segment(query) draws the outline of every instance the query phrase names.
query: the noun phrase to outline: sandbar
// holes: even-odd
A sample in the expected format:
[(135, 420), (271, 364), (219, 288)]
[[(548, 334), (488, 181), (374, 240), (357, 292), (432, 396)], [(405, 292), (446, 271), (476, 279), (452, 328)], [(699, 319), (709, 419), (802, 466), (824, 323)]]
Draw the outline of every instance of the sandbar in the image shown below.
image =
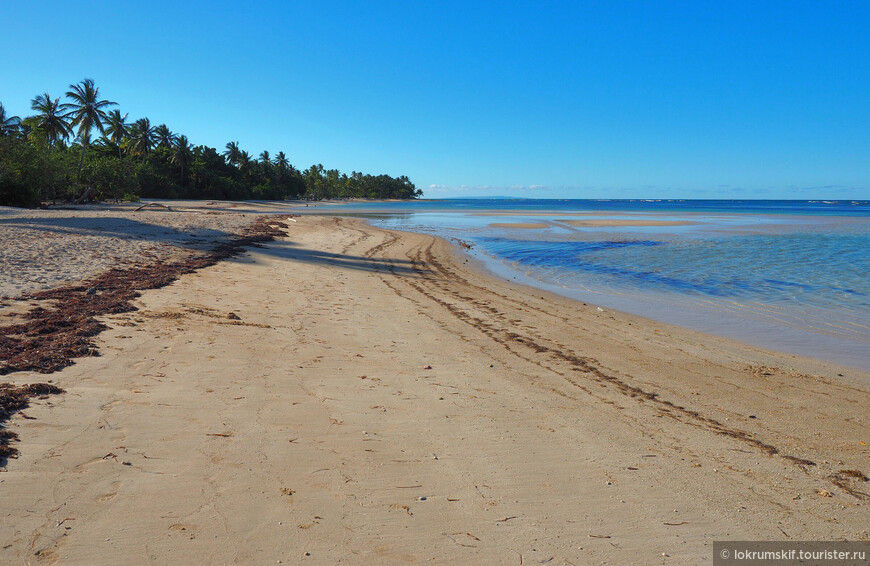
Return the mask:
[(575, 227), (638, 227), (694, 225), (696, 222), (689, 221), (653, 220), (611, 219), (567, 220), (566, 220), (560, 218), (550, 223), (525, 222), (505, 223), (491, 223), (487, 226), (498, 228), (519, 229), (543, 229), (563, 224)]

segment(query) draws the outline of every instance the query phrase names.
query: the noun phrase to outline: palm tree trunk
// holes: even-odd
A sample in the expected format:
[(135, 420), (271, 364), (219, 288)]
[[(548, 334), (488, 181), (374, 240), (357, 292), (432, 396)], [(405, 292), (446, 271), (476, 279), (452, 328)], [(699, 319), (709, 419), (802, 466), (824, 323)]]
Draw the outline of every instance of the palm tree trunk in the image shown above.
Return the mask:
[(81, 176), (81, 173), (83, 166), (87, 144), (84, 141), (82, 144), (82, 151), (79, 168), (78, 169), (78, 178), (82, 177)]

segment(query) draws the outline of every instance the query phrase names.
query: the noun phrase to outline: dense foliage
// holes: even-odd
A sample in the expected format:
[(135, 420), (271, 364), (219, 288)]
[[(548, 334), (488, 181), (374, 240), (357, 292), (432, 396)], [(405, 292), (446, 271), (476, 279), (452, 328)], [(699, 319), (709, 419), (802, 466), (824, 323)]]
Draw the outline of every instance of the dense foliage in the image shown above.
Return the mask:
[[(0, 103), (0, 205), (35, 206), (46, 201), (100, 199), (170, 198), (243, 200), (250, 199), (292, 199), (361, 198), (402, 199), (417, 198), (422, 194), (406, 176), (373, 175), (354, 172), (348, 175), (318, 164), (301, 171), (293, 166), (282, 151), (273, 157), (265, 150), (256, 158), (240, 149), (237, 142), (228, 142), (224, 152), (203, 145), (193, 146), (184, 135), (176, 135), (164, 124), (153, 126), (147, 117), (131, 122), (117, 109), (108, 110), (116, 103), (100, 99), (99, 90), (89, 78), (70, 87), (64, 102), (45, 93), (37, 96), (30, 102), (35, 114), (24, 119), (8, 115)], [(95, 131), (99, 138), (91, 139)]]

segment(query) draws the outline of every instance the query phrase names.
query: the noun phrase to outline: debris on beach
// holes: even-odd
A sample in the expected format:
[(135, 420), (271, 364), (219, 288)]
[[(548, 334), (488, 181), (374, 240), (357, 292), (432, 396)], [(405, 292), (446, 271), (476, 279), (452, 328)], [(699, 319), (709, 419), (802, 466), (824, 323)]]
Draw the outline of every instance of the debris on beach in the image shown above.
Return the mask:
[(389, 506), (391, 510), (404, 510), (409, 516), (413, 516), (414, 515), (412, 511), (410, 510), (410, 506), (406, 505), (398, 504), (393, 504)]
[(31, 301), (32, 308), (22, 316), (23, 322), (0, 327), (0, 375), (21, 371), (34, 371), (40, 373), (52, 373), (72, 364), (74, 358), (99, 355), (93, 338), (109, 327), (95, 319), (99, 315), (124, 313), (138, 310), (131, 302), (140, 295), (139, 291), (167, 286), (181, 276), (209, 266), (242, 252), (245, 247), (255, 247), (283, 235), (280, 217), (261, 218), (233, 238), (218, 244), (209, 252), (179, 261), (112, 269), (79, 285), (71, 285), (25, 295), (18, 299)]
[(450, 240), (460, 247), (466, 250), (470, 250), (473, 249), (474, 245), (468, 242), (458, 238), (450, 238)]
[[(45, 374), (58, 371), (72, 364), (74, 358), (99, 355), (94, 338), (109, 327), (95, 318), (102, 315), (124, 313), (138, 310), (131, 302), (141, 295), (139, 291), (167, 286), (183, 275), (212, 265), (242, 252), (245, 247), (256, 247), (284, 235), (281, 215), (261, 218), (228, 240), (217, 243), (211, 251), (174, 262), (145, 264), (124, 268), (115, 268), (81, 283), (23, 295), (16, 300), (29, 302), (30, 310), (14, 317), (21, 321), (0, 326), (0, 375), (21, 371), (31, 371)], [(59, 387), (46, 383), (37, 383), (18, 387), (10, 383), (0, 383), (0, 424), (12, 414), (26, 408), (30, 397), (64, 393)], [(3, 427), (0, 431), (0, 458), (16, 457), (19, 452), (8, 443), (18, 438), (16, 434)]]
[(866, 500), (870, 500), (870, 493), (857, 489), (854, 484), (858, 482), (866, 482), (870, 480), (864, 473), (856, 469), (843, 469), (838, 472), (830, 475), (828, 479), (831, 483), (857, 499)]
[(169, 206), (162, 204), (154, 202), (150, 202), (137, 207), (133, 212), (137, 212), (149, 207), (154, 208), (161, 208), (171, 212), (173, 209)]
[(838, 474), (855, 479), (866, 482), (870, 480), (864, 473), (859, 470), (855, 469), (843, 469), (839, 470)]
[(468, 536), (474, 540), (480, 541), (480, 539), (474, 536), (469, 533), (455, 533), (449, 534), (444, 532), (443, 535), (456, 544), (463, 547), (472, 548), (478, 548), (478, 545), (468, 544), (461, 542), (456, 537)]
[(7, 429), (2, 423), (10, 418), (12, 414), (19, 412), (29, 407), (29, 400), (33, 397), (45, 398), (49, 395), (64, 393), (63, 389), (48, 383), (36, 383), (19, 386), (7, 383), (0, 383), (0, 459), (16, 458), (19, 452), (16, 448), (9, 446), (9, 443), (18, 439), (17, 434)]

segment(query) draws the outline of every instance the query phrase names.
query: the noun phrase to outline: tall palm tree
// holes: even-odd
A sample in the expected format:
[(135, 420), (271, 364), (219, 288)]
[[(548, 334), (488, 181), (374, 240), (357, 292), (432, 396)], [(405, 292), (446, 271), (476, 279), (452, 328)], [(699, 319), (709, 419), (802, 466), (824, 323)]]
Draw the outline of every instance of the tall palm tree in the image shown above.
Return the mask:
[(183, 135), (179, 135), (172, 149), (171, 163), (180, 165), (181, 169), (181, 179), (182, 189), (184, 186), (184, 166), (189, 163), (193, 155), (192, 152), (192, 146), (189, 142), (187, 137)]
[(155, 128), (151, 126), (149, 118), (143, 118), (136, 121), (129, 129), (129, 135), (126, 146), (133, 155), (142, 155), (142, 162), (144, 163), (147, 153), (150, 152), (154, 144), (155, 136), (154, 132)]
[(77, 127), (77, 135), (82, 145), (82, 151), (79, 169), (80, 174), (84, 161), (86, 149), (89, 143), (92, 129), (96, 127), (101, 133), (105, 132), (103, 124), (107, 119), (105, 108), (117, 105), (117, 103), (99, 99), (99, 88), (95, 87), (93, 79), (84, 79), (81, 83), (70, 85), (71, 90), (65, 93), (72, 102), (62, 105), (63, 109), (68, 111), (71, 119), (71, 127)]
[(121, 158), (121, 149), (122, 143), (127, 135), (128, 131), (126, 120), (128, 114), (121, 115), (119, 110), (115, 109), (107, 114), (105, 132), (109, 141), (118, 146), (118, 157)]
[(261, 163), (271, 165), (271, 160), (269, 152), (265, 150), (260, 154), (259, 158)]
[(178, 136), (170, 131), (170, 130), (164, 123), (154, 128), (154, 133), (158, 148), (159, 147), (170, 149), (175, 145)]
[(289, 161), (287, 157), (283, 151), (279, 151), (276, 155), (273, 161), (275, 165), (282, 169), (287, 169), (289, 166)]
[(8, 116), (2, 103), (0, 103), (0, 136), (11, 135), (18, 132), (21, 121), (19, 117), (15, 116)]
[(33, 126), (39, 129), (46, 137), (50, 147), (54, 146), (58, 140), (66, 139), (72, 132), (69, 122), (69, 117), (64, 111), (63, 107), (60, 103), (60, 97), (53, 100), (48, 93), (44, 93), (35, 97), (31, 102), (31, 108), (37, 111), (38, 113), (31, 122)]
[(223, 156), (225, 157), (228, 164), (233, 166), (237, 166), (239, 164), (241, 156), (241, 151), (239, 147), (238, 142), (232, 141), (225, 145), (227, 150), (223, 152)]

